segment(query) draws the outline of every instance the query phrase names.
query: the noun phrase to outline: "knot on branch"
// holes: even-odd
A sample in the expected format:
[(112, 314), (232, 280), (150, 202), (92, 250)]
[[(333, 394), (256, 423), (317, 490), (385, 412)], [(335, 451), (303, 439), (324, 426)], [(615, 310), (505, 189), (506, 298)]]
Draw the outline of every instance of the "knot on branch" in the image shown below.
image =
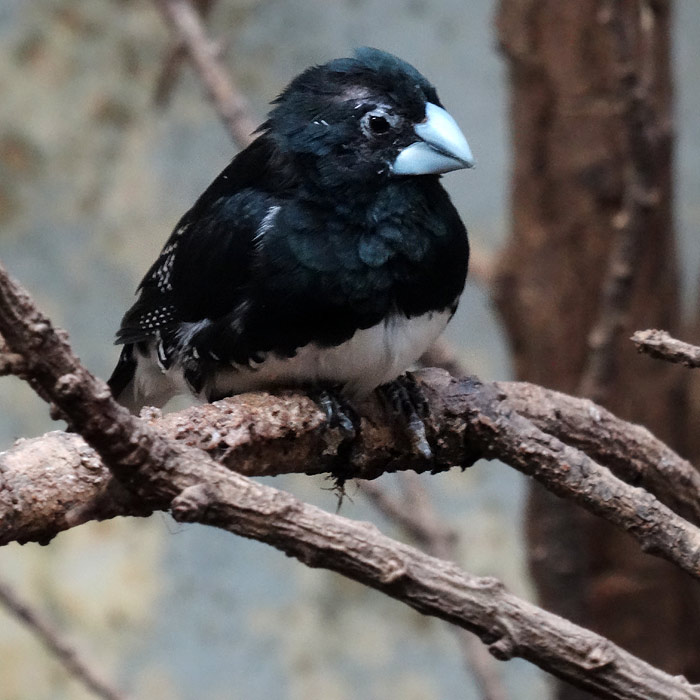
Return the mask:
[(614, 663), (616, 656), (614, 651), (606, 641), (602, 641), (590, 649), (582, 664), (585, 669), (590, 671), (599, 670), (607, 667)]
[(186, 488), (177, 496), (171, 501), (171, 514), (174, 519), (179, 522), (194, 522), (201, 519), (212, 501), (213, 491), (209, 485), (201, 483)]
[(381, 583), (388, 585), (394, 584), (404, 578), (408, 575), (408, 569), (407, 562), (402, 558), (393, 558), (386, 561), (383, 569), (380, 575), (380, 579)]
[(2, 352), (0, 355), (0, 376), (11, 375), (22, 377), (27, 374), (27, 367), (25, 362), (21, 355), (8, 352)]
[(488, 648), (490, 653), (497, 659), (501, 661), (507, 661), (513, 658), (517, 654), (518, 648), (513, 638), (509, 634), (505, 634), (488, 646)]
[(30, 324), (28, 330), (31, 335), (28, 339), (28, 343), (31, 348), (35, 350), (39, 349), (44, 343), (46, 336), (54, 330), (49, 322), (45, 320), (41, 320)]
[(481, 590), (485, 590), (490, 591), (493, 595), (505, 592), (505, 586), (503, 582), (495, 577), (486, 576), (484, 577), (480, 577), (476, 585)]
[(72, 373), (68, 373), (60, 376), (55, 383), (55, 393), (63, 398), (67, 398), (75, 395), (79, 391), (80, 385), (80, 380), (76, 374)]

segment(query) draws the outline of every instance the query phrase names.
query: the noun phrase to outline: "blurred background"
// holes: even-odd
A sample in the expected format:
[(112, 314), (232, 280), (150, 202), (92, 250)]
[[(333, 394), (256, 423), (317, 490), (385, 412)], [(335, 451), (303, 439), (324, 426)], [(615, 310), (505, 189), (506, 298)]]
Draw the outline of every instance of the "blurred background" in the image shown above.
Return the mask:
[[(224, 63), (260, 119), (272, 98), (302, 69), (370, 44), (406, 58), (435, 83), (443, 102), (465, 132), (479, 163), (474, 171), (450, 174), (444, 179), (483, 259), (505, 248), (493, 285), (470, 282), (448, 335), (463, 362), (483, 379), (526, 378), (575, 392), (601, 279), (608, 248), (597, 239), (587, 248), (588, 223), (567, 220), (587, 207), (567, 207), (562, 184), (576, 169), (556, 147), (556, 138), (600, 155), (600, 164), (574, 182), (594, 191), (606, 217), (620, 204), (619, 184), (603, 160), (625, 158), (624, 144), (616, 151), (592, 142), (602, 126), (564, 126), (585, 91), (615, 92), (592, 79), (582, 93), (557, 102), (556, 90), (582, 79), (606, 67), (577, 46), (607, 3), (586, 0), (573, 15), (546, 1), (439, 0), (218, 0), (206, 20), (212, 36), (222, 43)], [(133, 698), (302, 700), (484, 698), (449, 628), (333, 573), (308, 569), (268, 547), (200, 526), (184, 527), (159, 514), (147, 520), (120, 520), (84, 526), (58, 536), (49, 547), (13, 545), (0, 550), (0, 575), (50, 617), (99, 669)], [(58, 325), (68, 330), (75, 349), (92, 372), (108, 377), (117, 356), (112, 337), (138, 283), (179, 217), (237, 151), (190, 66), (183, 64), (165, 107), (156, 107), (153, 98), (173, 36), (153, 3), (146, 0), (0, 0), (0, 257)], [(616, 540), (617, 550), (601, 552), (600, 542), (609, 538), (569, 515), (549, 518), (550, 531), (529, 516), (542, 506), (518, 473), (497, 463), (481, 463), (473, 468), (420, 479), (442, 519), (459, 534), (456, 557), (466, 571), (500, 577), (510, 590), (603, 631), (661, 666), (700, 677), (700, 646), (689, 630), (700, 610), (695, 590), (627, 552), (636, 546)], [(678, 0), (669, 18), (667, 2), (647, 3), (664, 36), (653, 51), (654, 108), (676, 144), (658, 157), (664, 207), (651, 226), (649, 259), (669, 264), (662, 270), (644, 262), (635, 309), (662, 308), (653, 318), (697, 331), (693, 318), (700, 253), (700, 52), (700, 3)], [(0, 700), (63, 700), (93, 697), (17, 622), (0, 608)], [(3, 377), (0, 393), (0, 449), (9, 448), (14, 439), (55, 429), (44, 406), (21, 381)], [(552, 682), (532, 665), (516, 660), (497, 665), (506, 698), (521, 700), (586, 697)], [(650, 600), (628, 605), (617, 629), (605, 629), (605, 618), (631, 591), (651, 594), (656, 601), (683, 599), (683, 606), (658, 605), (665, 624), (652, 645), (644, 619)], [(581, 298), (561, 293), (571, 307), (589, 309), (587, 320), (563, 307), (548, 308), (540, 326), (523, 327), (536, 294), (557, 298), (566, 284), (551, 267), (580, 276)], [(324, 479), (290, 476), (269, 481), (331, 511), (338, 502)], [(583, 537), (570, 545), (576, 560), (552, 573), (544, 542), (555, 531), (569, 532), (574, 521)], [(374, 521), (388, 535), (407, 538), (351, 486), (341, 512), (348, 517)], [(664, 375), (663, 384), (692, 416), (693, 388), (686, 380)], [(685, 429), (662, 428), (650, 418), (658, 432), (692, 457), (698, 441)], [(628, 407), (648, 400), (615, 385), (626, 401), (611, 404), (629, 417), (645, 420)], [(625, 142), (617, 127), (606, 126), (605, 138)], [(645, 381), (648, 364), (641, 368), (625, 387)], [(549, 179), (537, 189), (527, 188), (545, 170)], [(571, 335), (582, 351), (555, 341)], [(522, 150), (541, 149), (539, 166)], [(550, 130), (533, 146), (529, 138), (538, 129)], [(534, 561), (540, 578), (529, 575), (528, 559)], [(671, 77), (676, 90), (670, 123)], [(393, 477), (379, 480), (398, 493)], [(524, 70), (528, 51), (538, 59)], [(666, 405), (655, 389), (658, 413)], [(552, 199), (537, 210), (543, 192)], [(560, 61), (560, 75), (547, 72)], [(548, 327), (561, 329), (545, 339)]]

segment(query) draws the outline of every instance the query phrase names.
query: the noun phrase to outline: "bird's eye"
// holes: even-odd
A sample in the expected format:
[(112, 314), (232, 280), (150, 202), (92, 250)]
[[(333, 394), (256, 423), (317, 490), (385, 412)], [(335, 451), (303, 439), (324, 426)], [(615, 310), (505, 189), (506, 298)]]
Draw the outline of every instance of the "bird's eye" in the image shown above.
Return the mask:
[(364, 134), (369, 137), (375, 137), (384, 135), (390, 132), (397, 124), (400, 119), (390, 111), (383, 107), (378, 107), (363, 115), (361, 122), (361, 127)]
[(369, 120), (369, 127), (371, 131), (375, 134), (379, 135), (387, 133), (390, 129), (390, 125), (388, 121), (385, 117), (381, 116), (374, 115), (370, 115)]

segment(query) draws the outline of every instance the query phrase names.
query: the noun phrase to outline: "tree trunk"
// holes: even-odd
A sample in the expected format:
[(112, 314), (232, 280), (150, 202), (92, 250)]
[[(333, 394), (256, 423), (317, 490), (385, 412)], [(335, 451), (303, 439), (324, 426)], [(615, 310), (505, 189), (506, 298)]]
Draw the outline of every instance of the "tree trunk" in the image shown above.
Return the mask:
[[(684, 451), (684, 387), (678, 369), (639, 355), (628, 338), (633, 330), (654, 327), (679, 330), (679, 286), (672, 218), (672, 172), (670, 40), (670, 2), (662, 0), (501, 0), (497, 25), (511, 80), (511, 128), (513, 137), (512, 234), (499, 266), (495, 298), (511, 343), (517, 377), (571, 393), (579, 388), (589, 353), (588, 336), (599, 317), (602, 286), (625, 204), (627, 176), (632, 158), (621, 77), (610, 12), (622, 11), (634, 66), (647, 80), (643, 100), (654, 131), (654, 156), (643, 173), (655, 196), (644, 206), (640, 221), (640, 246), (634, 269), (627, 325), (616, 341), (613, 377), (607, 389), (606, 405), (617, 414), (645, 425), (676, 448)], [(529, 497), (527, 525), (532, 573), (544, 606), (597, 631), (666, 670), (700, 678), (700, 613), (688, 578), (663, 562), (643, 554), (628, 537), (533, 486)], [(557, 697), (569, 699), (589, 696), (561, 685)]]

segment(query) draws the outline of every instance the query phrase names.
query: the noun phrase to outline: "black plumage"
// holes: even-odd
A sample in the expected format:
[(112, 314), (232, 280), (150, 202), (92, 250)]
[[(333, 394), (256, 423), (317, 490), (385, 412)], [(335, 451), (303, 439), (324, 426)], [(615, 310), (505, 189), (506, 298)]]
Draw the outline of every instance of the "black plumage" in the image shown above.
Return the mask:
[(310, 68), (293, 80), (280, 96), (254, 142), (235, 157), (180, 220), (162, 252), (141, 283), (137, 302), (125, 315), (116, 341), (125, 345), (110, 382), (114, 395), (134, 410), (145, 404), (162, 405), (175, 394), (190, 391), (205, 401), (248, 389), (290, 384), (336, 384), (357, 395), (395, 378), (428, 347), (453, 313), (465, 282), (468, 258), (467, 232), (439, 179), (440, 172), (473, 165), (466, 141), (442, 106), (432, 85), (408, 63), (376, 49), (361, 49), (353, 57)]

